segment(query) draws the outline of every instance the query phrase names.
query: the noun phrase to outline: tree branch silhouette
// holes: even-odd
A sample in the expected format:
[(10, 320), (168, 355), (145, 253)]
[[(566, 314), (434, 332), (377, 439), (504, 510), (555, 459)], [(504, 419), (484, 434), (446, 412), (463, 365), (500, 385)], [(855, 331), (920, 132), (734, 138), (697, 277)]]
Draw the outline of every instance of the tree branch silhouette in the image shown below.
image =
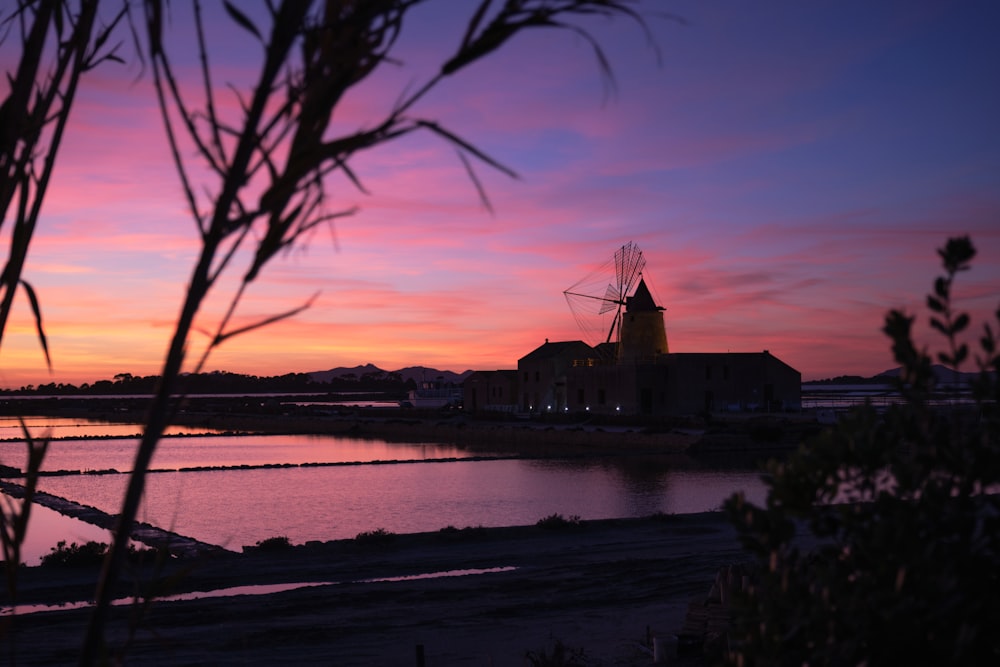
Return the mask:
[[(239, 283), (198, 367), (215, 347), (234, 336), (291, 316), (309, 305), (301, 306), (248, 326), (229, 328), (229, 321), (246, 290), (272, 258), (296, 245), (313, 229), (353, 210), (329, 210), (325, 181), (337, 172), (364, 193), (360, 179), (349, 163), (357, 155), (418, 131), (428, 131), (454, 147), (471, 175), (469, 158), (513, 176), (512, 171), (436, 121), (412, 114), (414, 107), (432, 88), (504, 46), (525, 28), (567, 29), (583, 35), (595, 49), (601, 74), (610, 78), (610, 68), (596, 40), (573, 20), (593, 16), (630, 18), (645, 28), (635, 0), (505, 0), (495, 11), (492, 0), (482, 0), (475, 9), (457, 51), (413, 93), (404, 97), (369, 128), (328, 139), (332, 117), (346, 95), (390, 59), (409, 10), (430, 0), (346, 0), (265, 2), (265, 27), (241, 5), (222, 3), (233, 25), (261, 44), (261, 65), (251, 91), (232, 90), (242, 114), (234, 123), (221, 118), (199, 1), (193, 0), (202, 93), (200, 104), (189, 103), (169, 55), (164, 0), (144, 0), (147, 49), (155, 89), (175, 168), (202, 242), (150, 407), (112, 544), (102, 570), (94, 609), (79, 662), (87, 666), (106, 656), (104, 624), (144, 488), (145, 476), (158, 442), (175, 411), (179, 380), (200, 308), (223, 276), (244, 253), (249, 257)], [(196, 188), (195, 175), (183, 157), (192, 153), (207, 167), (212, 181)], [(486, 203), (482, 187), (473, 175), (473, 183)]]

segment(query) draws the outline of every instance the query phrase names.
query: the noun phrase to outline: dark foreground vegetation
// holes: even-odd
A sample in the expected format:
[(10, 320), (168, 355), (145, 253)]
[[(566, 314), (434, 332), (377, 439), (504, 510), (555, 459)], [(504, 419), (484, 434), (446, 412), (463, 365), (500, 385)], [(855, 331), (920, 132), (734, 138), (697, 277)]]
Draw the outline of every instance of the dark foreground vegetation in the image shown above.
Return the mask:
[[(887, 316), (884, 328), (901, 369), (896, 386), (906, 401), (879, 414), (872, 406), (861, 407), (783, 462), (772, 462), (768, 469), (769, 491), (766, 506), (758, 507), (736, 494), (727, 504), (727, 511), (754, 561), (732, 605), (734, 624), (725, 658), (731, 665), (1000, 665), (1000, 597), (1000, 426), (998, 370), (1000, 366), (1000, 309), (994, 322), (984, 322), (973, 346), (967, 344), (971, 317), (955, 308), (954, 286), (959, 274), (970, 270), (975, 251), (969, 238), (955, 238), (939, 251), (944, 270), (927, 299), (932, 326), (945, 342), (934, 356), (913, 343), (913, 317), (894, 310)], [(972, 404), (931, 405), (935, 387), (934, 361), (956, 370), (973, 364)], [(818, 546), (803, 551), (794, 541), (801, 532), (813, 536)]]

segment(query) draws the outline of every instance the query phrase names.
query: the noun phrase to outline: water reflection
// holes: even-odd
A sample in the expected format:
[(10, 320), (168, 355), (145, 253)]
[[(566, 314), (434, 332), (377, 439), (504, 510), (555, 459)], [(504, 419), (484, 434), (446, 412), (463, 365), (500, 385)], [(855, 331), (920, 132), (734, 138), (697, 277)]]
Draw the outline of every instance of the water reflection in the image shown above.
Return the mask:
[[(33, 438), (38, 439), (121, 437), (138, 436), (143, 431), (143, 425), (136, 423), (107, 422), (74, 418), (57, 418), (38, 416), (31, 416), (20, 418), (0, 415), (0, 440), (19, 440), (24, 438), (25, 426)], [(180, 435), (218, 433), (217, 429), (187, 426), (169, 426), (165, 433), (169, 436)]]
[[(470, 457), (474, 455), (454, 445), (398, 442), (329, 436), (303, 435), (247, 435), (243, 436), (192, 436), (162, 439), (158, 445), (152, 463), (153, 468), (174, 470), (182, 468), (203, 467), (319, 464), (403, 460), (417, 460)], [(50, 442), (42, 467), (43, 471), (90, 471), (113, 470), (124, 472), (132, 470), (137, 440), (125, 438), (109, 440), (67, 440)], [(0, 461), (8, 465), (23, 466), (26, 446), (21, 442), (0, 442)]]
[[(263, 595), (324, 586), (341, 585), (348, 583), (385, 583), (480, 575), (513, 571), (519, 568), (512, 566), (465, 569), (443, 571), (341, 582), (301, 582), (247, 585), (157, 597), (157, 603), (250, 595)], [(0, 607), (0, 616), (23, 615), (50, 611), (80, 609), (93, 606), (93, 601), (79, 601), (53, 604), (19, 605), (15, 607)], [(121, 598), (111, 601), (112, 606), (125, 606), (133, 603), (135, 598)]]
[[(297, 544), (313, 540), (349, 539), (361, 532), (380, 528), (397, 533), (435, 531), (445, 527), (529, 525), (553, 513), (590, 519), (637, 517), (660, 513), (690, 513), (717, 509), (728, 495), (742, 489), (755, 503), (764, 501), (764, 486), (754, 469), (681, 469), (672, 458), (652, 456), (532, 460), (528, 459), (470, 460), (471, 454), (457, 446), (445, 444), (401, 443), (326, 436), (192, 436), (161, 441), (152, 468), (167, 471), (150, 474), (138, 519), (195, 539), (234, 550), (280, 535)], [(44, 465), (45, 470), (130, 470), (136, 442), (130, 439), (53, 441)], [(41, 490), (114, 514), (118, 512), (128, 476), (122, 473), (41, 477)], [(0, 443), (0, 462), (24, 459), (24, 443)], [(232, 468), (178, 472), (178, 468), (233, 466)], [(375, 461), (411, 461), (387, 465)], [(245, 468), (239, 466), (291, 466)]]
[[(88, 523), (61, 514), (44, 506), (36, 504), (32, 505), (25, 542), (21, 546), (21, 562), (30, 566), (39, 565), (42, 557), (49, 554), (59, 541), (64, 541), (68, 544), (84, 544), (90, 541), (110, 543), (111, 539), (110, 532)], [(0, 500), (3, 504), (5, 515), (11, 510), (20, 511), (22, 501), (0, 493)]]
[[(151, 474), (139, 519), (189, 537), (235, 550), (275, 536), (286, 536), (295, 544), (312, 540), (349, 539), (361, 532), (380, 528), (397, 533), (435, 531), (445, 527), (529, 525), (552, 513), (591, 519), (645, 516), (656, 513), (688, 513), (717, 509), (729, 494), (744, 488), (752, 499), (762, 500), (762, 485), (756, 472), (664, 470), (636, 483), (635, 475), (624, 477), (616, 467), (598, 464), (561, 466), (554, 462), (499, 460), (316, 468), (278, 468)], [(42, 490), (115, 513), (128, 478), (122, 475), (43, 477)]]

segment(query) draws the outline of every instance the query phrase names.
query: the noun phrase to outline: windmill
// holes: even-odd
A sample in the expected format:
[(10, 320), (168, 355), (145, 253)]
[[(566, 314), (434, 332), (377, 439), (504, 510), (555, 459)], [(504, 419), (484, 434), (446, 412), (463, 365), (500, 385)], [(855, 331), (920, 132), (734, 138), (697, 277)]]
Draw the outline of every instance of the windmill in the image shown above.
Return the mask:
[[(613, 257), (564, 291), (564, 295), (575, 319), (591, 345), (613, 342), (617, 348), (621, 338), (622, 312), (630, 295), (641, 277), (646, 261), (639, 247), (634, 242), (628, 242), (616, 251)], [(610, 316), (610, 327), (606, 322)]]

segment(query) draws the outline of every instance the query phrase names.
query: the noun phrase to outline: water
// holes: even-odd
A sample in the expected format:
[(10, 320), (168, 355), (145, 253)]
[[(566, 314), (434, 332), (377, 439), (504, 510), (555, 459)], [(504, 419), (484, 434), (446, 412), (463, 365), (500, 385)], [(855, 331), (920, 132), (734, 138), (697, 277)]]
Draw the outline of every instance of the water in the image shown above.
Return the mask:
[[(270, 537), (284, 536), (297, 545), (312, 540), (351, 539), (360, 532), (381, 529), (396, 533), (434, 531), (446, 527), (525, 525), (553, 514), (591, 519), (649, 516), (656, 513), (690, 513), (717, 509), (732, 492), (743, 489), (754, 502), (763, 502), (765, 492), (756, 470), (678, 469), (662, 457), (528, 460), (522, 459), (466, 460), (471, 454), (453, 445), (382, 442), (326, 436), (191, 436), (162, 440), (152, 466), (169, 471), (150, 474), (139, 519), (180, 534), (237, 551)], [(53, 441), (43, 470), (130, 470), (134, 439)], [(42, 476), (41, 490), (116, 514), (129, 477), (124, 474)], [(12, 465), (23, 458), (24, 443), (0, 443), (0, 461)], [(247, 468), (177, 471), (180, 467), (277, 465), (289, 463), (292, 467)], [(26, 551), (24, 561), (33, 565), (55, 542)]]
[[(34, 439), (44, 439), (121, 436), (131, 436), (141, 434), (142, 426), (135, 424), (105, 422), (74, 418), (55, 418), (40, 416), (32, 416), (21, 418), (0, 415), (0, 440), (23, 439), (25, 427)], [(214, 430), (196, 427), (172, 426), (165, 431), (167, 435), (208, 433)]]
[[(417, 443), (393, 443), (341, 437), (300, 435), (194, 436), (164, 438), (158, 445), (151, 464), (153, 469), (174, 469), (202, 466), (252, 466), (286, 464), (367, 462), (381, 460), (451, 458), (472, 456), (467, 452), (452, 445)], [(85, 471), (114, 470), (125, 472), (132, 470), (137, 441), (130, 438), (119, 439), (54, 441), (49, 444), (42, 471)], [(25, 445), (19, 442), (0, 442), (0, 462), (22, 467), (25, 456)]]
[[(60, 542), (83, 544), (90, 541), (110, 543), (111, 537), (108, 531), (93, 525), (61, 514), (44, 506), (34, 504), (31, 509), (25, 540), (22, 546), (21, 562), (30, 565), (37, 565), (43, 556), (49, 553)], [(22, 505), (20, 501), (0, 493), (0, 502), (6, 515), (11, 509), (19, 511)]]
[[(519, 568), (512, 566), (501, 566), (497, 567), (464, 569), (430, 572), (418, 574), (375, 578), (356, 581), (334, 581), (300, 582), (272, 584), (253, 584), (180, 594), (157, 596), (157, 603), (227, 597), (264, 595), (306, 588), (340, 585), (347, 583), (367, 583), (392, 582), (472, 576), (513, 571)], [(54, 604), (21, 605), (0, 608), (0, 617), (25, 614), (92, 607), (96, 604), (89, 601), (65, 602)], [(134, 604), (134, 597), (112, 599), (111, 606), (122, 606)]]

